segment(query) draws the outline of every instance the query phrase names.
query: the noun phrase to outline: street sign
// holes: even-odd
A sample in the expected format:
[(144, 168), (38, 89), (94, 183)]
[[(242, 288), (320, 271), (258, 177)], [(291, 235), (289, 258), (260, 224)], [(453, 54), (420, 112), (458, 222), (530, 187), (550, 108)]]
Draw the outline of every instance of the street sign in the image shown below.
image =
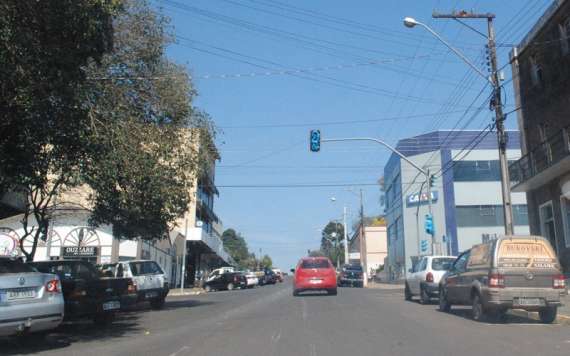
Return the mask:
[(311, 130), (310, 133), (310, 151), (313, 152), (318, 152), (320, 151), (321, 139), (321, 135), (320, 130)]

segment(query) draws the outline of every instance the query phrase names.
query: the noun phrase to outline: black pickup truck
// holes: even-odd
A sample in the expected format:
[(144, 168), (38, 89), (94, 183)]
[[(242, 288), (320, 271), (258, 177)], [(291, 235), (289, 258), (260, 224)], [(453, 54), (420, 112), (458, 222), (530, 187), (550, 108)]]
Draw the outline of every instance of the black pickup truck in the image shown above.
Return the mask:
[(205, 291), (222, 290), (232, 290), (238, 288), (245, 289), (247, 286), (247, 282), (246, 277), (242, 273), (236, 272), (228, 272), (230, 271), (219, 274), (212, 275), (208, 278), (204, 284)]
[(128, 296), (136, 297), (136, 288), (130, 278), (121, 278), (103, 277), (93, 264), (79, 260), (56, 260), (58, 261), (32, 262), (30, 264), (40, 272), (57, 274), (61, 281), (65, 304), (65, 320), (92, 319), (97, 323), (109, 323), (114, 319), (115, 313), (125, 306), (126, 301), (137, 299)]

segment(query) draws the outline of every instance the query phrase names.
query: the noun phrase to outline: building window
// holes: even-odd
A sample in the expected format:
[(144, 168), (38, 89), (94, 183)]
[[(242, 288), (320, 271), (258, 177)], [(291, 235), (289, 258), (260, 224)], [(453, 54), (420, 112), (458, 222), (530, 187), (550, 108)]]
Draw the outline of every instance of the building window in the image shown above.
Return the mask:
[(540, 221), (541, 235), (548, 239), (553, 246), (558, 250), (558, 246), (556, 242), (556, 231), (552, 200), (539, 207), (539, 215)]
[(530, 56), (531, 68), (531, 80), (533, 85), (538, 86), (542, 86), (544, 77), (542, 66), (540, 65), (536, 56), (532, 56), (531, 58)]
[(561, 209), (563, 221), (564, 230), (565, 244), (566, 247), (570, 247), (570, 200), (562, 196), (560, 199), (561, 203)]
[(560, 24), (559, 25), (559, 30), (561, 49), (562, 55), (568, 55), (570, 52), (570, 19), (567, 19), (564, 23)]
[[(456, 211), (457, 227), (487, 227), (504, 226), (504, 214), (502, 205), (475, 205), (473, 206), (457, 206)], [(513, 214), (514, 224), (517, 226), (523, 226), (528, 225), (528, 214), (526, 205), (513, 205)]]

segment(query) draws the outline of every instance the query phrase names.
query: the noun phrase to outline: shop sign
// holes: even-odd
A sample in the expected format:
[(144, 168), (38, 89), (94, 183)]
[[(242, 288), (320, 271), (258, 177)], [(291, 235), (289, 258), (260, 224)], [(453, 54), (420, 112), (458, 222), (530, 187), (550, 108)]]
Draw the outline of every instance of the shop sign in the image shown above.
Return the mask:
[[(428, 203), (428, 196), (427, 192), (421, 194), (417, 193), (413, 194), (407, 196), (406, 202), (406, 206), (408, 207), (417, 206), (418, 204), (422, 204), (423, 205)], [(438, 199), (438, 191), (432, 191), (431, 194), (431, 201), (435, 203)]]
[(97, 257), (98, 255), (98, 248), (95, 246), (65, 246), (67, 247), (62, 247), (62, 253), (63, 257)]

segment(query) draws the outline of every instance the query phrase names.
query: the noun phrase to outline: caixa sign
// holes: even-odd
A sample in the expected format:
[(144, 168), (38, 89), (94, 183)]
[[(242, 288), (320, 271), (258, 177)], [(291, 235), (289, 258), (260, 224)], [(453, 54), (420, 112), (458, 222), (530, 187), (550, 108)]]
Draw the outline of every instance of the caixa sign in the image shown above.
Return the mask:
[[(409, 195), (408, 196), (406, 200), (406, 206), (409, 207), (416, 206), (419, 204), (428, 204), (429, 201), (427, 192), (421, 194), (417, 193)], [(438, 199), (438, 191), (432, 191), (431, 194), (431, 201), (435, 203)]]

